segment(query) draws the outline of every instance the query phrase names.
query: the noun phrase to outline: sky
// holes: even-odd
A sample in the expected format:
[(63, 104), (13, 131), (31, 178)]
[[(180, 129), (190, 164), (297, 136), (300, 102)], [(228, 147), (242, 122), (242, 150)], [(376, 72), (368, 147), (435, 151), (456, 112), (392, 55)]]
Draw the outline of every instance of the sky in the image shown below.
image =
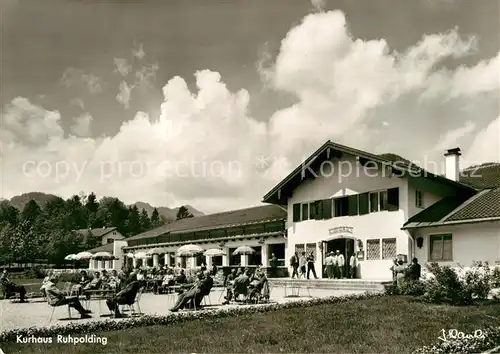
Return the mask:
[(34, 190), (67, 197), (82, 192), (117, 197), (127, 203), (142, 201), (158, 206), (191, 205), (205, 213), (259, 205), (263, 195), (327, 140), (375, 153), (395, 153), (438, 173), (445, 149), (462, 148), (462, 167), (500, 160), (500, 116), (499, 111), (500, 55), (499, 0), (468, 1), (464, 0), (323, 0), (171, 0), (167, 1), (1, 0), (0, 150), (1, 156), (0, 197), (7, 198)]

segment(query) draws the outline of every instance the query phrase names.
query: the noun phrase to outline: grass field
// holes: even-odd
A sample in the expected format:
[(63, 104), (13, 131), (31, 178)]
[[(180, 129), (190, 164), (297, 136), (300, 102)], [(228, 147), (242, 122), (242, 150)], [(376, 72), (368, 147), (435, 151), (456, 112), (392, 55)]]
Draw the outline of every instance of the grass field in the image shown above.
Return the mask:
[(76, 346), (67, 344), (49, 345), (14, 344), (1, 344), (0, 347), (7, 353), (185, 353), (328, 353), (410, 353), (418, 347), (435, 343), (442, 329), (457, 329), (467, 333), (484, 327), (489, 324), (498, 325), (499, 321), (488, 316), (500, 317), (500, 304), (488, 303), (467, 307), (456, 307), (424, 304), (405, 297), (385, 297), (381, 298), (331, 305), (325, 305), (211, 320), (196, 320), (179, 325), (157, 326), (99, 333), (93, 334), (107, 337), (107, 346), (82, 344)]

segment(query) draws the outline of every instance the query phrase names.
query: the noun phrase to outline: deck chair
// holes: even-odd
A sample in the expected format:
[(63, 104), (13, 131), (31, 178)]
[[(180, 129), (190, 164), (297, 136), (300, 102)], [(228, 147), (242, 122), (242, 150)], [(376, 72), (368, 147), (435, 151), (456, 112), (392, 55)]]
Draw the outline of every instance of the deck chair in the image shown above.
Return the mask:
[(46, 299), (48, 305), (52, 307), (52, 310), (51, 315), (49, 319), (49, 322), (51, 322), (56, 308), (57, 307), (67, 306), (68, 315), (68, 319), (72, 320), (71, 313), (71, 307), (68, 305), (58, 305), (60, 306), (50, 304), (50, 299), (47, 293), (45, 296), (45, 300)]
[[(140, 288), (139, 289), (136, 295), (135, 299), (133, 303), (129, 305), (122, 305), (126, 308), (134, 315), (142, 315), (142, 312), (140, 306), (140, 300), (143, 293), (145, 289), (145, 286), (144, 286)], [(135, 310), (135, 306), (133, 305), (137, 305), (137, 309), (138, 311)]]

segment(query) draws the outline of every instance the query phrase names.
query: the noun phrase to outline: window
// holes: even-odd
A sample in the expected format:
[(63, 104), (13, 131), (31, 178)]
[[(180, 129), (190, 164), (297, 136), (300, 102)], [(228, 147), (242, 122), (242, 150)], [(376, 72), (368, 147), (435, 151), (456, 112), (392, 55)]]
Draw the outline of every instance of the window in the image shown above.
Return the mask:
[(323, 204), (322, 200), (318, 200), (320, 201), (315, 201), (309, 204), (310, 211), (309, 215), (311, 220), (319, 220), (323, 219)]
[(309, 218), (309, 205), (308, 203), (304, 203), (303, 205), (302, 203), (302, 216), (301, 220), (308, 220)]
[(382, 239), (382, 259), (392, 259), (396, 258), (397, 253), (396, 252), (396, 238), (392, 238), (388, 239)]
[(395, 211), (399, 210), (399, 189), (397, 188), (392, 188), (387, 191), (387, 205), (388, 203), (387, 210), (390, 211)]
[(423, 208), (424, 208), (423, 195), (422, 191), (416, 190), (415, 193), (415, 199), (416, 207)]
[(379, 192), (379, 206), (380, 206), (379, 210), (381, 211), (388, 210), (388, 193), (386, 190), (384, 191)]
[(346, 197), (342, 197), (344, 198), (340, 198), (334, 199), (334, 216), (336, 217), (347, 216), (348, 214), (348, 198)]
[(453, 257), (452, 256), (452, 234), (440, 234), (438, 235), (430, 235), (430, 261), (452, 261)]
[(380, 239), (369, 239), (371, 240), (367, 240), (367, 250), (366, 259), (369, 260), (379, 260), (380, 258)]
[(370, 193), (369, 198), (370, 196), (370, 213), (378, 212), (379, 210), (379, 192), (372, 192), (374, 193)]

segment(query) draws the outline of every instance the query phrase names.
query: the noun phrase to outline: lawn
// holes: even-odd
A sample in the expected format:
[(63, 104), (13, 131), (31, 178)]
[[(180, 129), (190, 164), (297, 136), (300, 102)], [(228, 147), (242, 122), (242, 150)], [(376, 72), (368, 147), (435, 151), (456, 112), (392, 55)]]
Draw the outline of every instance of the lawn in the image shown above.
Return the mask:
[(435, 343), (442, 329), (456, 329), (468, 333), (488, 325), (498, 325), (499, 321), (491, 317), (500, 317), (500, 303), (488, 303), (467, 307), (456, 307), (424, 304), (407, 297), (385, 297), (381, 298), (303, 308), (292, 309), (211, 320), (195, 320), (178, 325), (157, 326), (99, 333), (93, 334), (107, 337), (107, 346), (83, 344), (74, 346), (66, 344), (48, 345), (14, 344), (1, 344), (0, 347), (7, 353), (167, 353), (265, 353), (410, 353), (418, 347)]

